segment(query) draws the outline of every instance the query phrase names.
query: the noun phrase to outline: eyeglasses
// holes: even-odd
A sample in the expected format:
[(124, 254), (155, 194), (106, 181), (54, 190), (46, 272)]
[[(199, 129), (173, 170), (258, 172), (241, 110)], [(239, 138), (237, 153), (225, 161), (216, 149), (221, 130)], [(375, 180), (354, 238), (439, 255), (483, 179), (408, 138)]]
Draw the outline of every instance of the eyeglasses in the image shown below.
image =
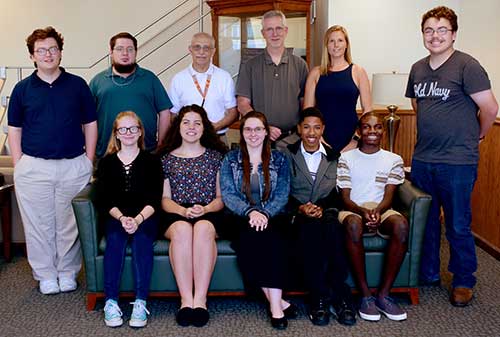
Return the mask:
[(56, 46), (54, 46), (47, 49), (48, 48), (39, 48), (36, 50), (34, 51), (36, 52), (38, 56), (43, 56), (47, 55), (47, 52), (50, 52), (51, 55), (54, 55), (59, 52), (59, 48)]
[(204, 52), (208, 52), (212, 50), (214, 48), (209, 46), (203, 45), (205, 46), (199, 45), (191, 45), (191, 49), (196, 52), (200, 52), (202, 50)]
[(424, 29), (423, 33), (427, 36), (433, 36), (435, 32), (437, 32), (439, 36), (443, 36), (447, 34), (448, 31), (453, 31), (453, 30), (446, 27), (439, 27), (436, 29), (430, 28), (432, 27), (428, 27)]
[(140, 130), (139, 126), (133, 126), (129, 127), (121, 127), (116, 129), (119, 135), (124, 135), (128, 132), (126, 131), (130, 131), (131, 134), (137, 134)]
[(129, 54), (131, 54), (135, 52), (136, 51), (134, 47), (125, 47), (119, 46), (112, 49), (118, 53), (123, 53), (125, 51)]
[(281, 26), (280, 26), (273, 28), (271, 27), (264, 29), (264, 33), (267, 35), (271, 35), (275, 33), (277, 34), (275, 35), (281, 35), (285, 31), (285, 27)]
[(258, 127), (252, 128), (248, 127), (244, 127), (243, 130), (244, 134), (245, 133), (251, 134), (253, 132), (257, 133), (261, 133), (265, 131), (265, 128), (263, 127)]

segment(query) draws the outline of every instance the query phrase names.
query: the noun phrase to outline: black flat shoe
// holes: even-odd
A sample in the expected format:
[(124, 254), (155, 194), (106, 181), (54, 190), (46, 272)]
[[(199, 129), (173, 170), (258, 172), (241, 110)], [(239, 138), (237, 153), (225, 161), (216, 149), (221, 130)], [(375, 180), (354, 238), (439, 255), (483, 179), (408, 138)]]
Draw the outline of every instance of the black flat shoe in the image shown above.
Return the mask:
[(287, 319), (293, 319), (297, 318), (298, 314), (298, 308), (294, 303), (290, 302), (290, 306), (283, 310), (284, 314)]
[(192, 323), (193, 309), (189, 307), (184, 307), (179, 309), (176, 315), (176, 322), (181, 326), (186, 327), (190, 325)]
[(202, 327), (206, 325), (208, 323), (209, 319), (209, 313), (207, 309), (201, 307), (197, 307), (192, 310), (192, 316), (191, 320), (192, 324), (196, 327)]
[(283, 330), (287, 328), (288, 324), (288, 321), (286, 317), (284, 316), (285, 317), (277, 318), (271, 317), (271, 323), (272, 327), (279, 330)]

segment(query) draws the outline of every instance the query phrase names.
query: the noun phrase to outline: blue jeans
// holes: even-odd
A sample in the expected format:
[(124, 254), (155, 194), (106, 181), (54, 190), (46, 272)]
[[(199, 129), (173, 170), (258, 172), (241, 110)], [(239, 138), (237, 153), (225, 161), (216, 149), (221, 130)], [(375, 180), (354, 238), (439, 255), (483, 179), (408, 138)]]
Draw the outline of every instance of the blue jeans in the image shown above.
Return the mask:
[(429, 163), (413, 160), (411, 176), (413, 184), (432, 196), (432, 202), (425, 231), (425, 237), (422, 249), (422, 255), (420, 273), (420, 279), (425, 282), (440, 280), (440, 248), (441, 226), (439, 219), (441, 206), (443, 207), (446, 227), (446, 237), (450, 246), (450, 258), (448, 269), (453, 275), (452, 287), (460, 287), (473, 288), (476, 282), (476, 278), (473, 274), (477, 269), (477, 261), (474, 240), (471, 230), (471, 195), (477, 176), (477, 165), (456, 165)]
[(156, 238), (157, 232), (157, 220), (155, 214), (140, 224), (136, 232), (130, 236), (123, 228), (120, 221), (113, 218), (109, 219), (106, 224), (106, 248), (104, 256), (104, 289), (106, 300), (111, 299), (118, 300), (119, 289), (129, 238), (131, 244), (133, 273), (136, 292), (136, 298), (146, 300), (149, 293), (153, 262), (153, 243)]

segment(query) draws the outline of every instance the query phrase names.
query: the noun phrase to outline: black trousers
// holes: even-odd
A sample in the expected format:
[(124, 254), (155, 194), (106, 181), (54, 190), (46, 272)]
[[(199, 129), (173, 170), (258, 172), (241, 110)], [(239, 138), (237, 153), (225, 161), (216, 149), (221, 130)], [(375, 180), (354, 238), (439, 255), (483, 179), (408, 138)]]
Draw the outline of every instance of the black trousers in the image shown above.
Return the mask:
[(350, 289), (345, 282), (348, 276), (349, 268), (345, 244), (345, 229), (338, 221), (337, 212), (328, 210), (323, 213), (322, 218), (314, 218), (303, 215), (297, 215), (294, 220), (293, 225), (295, 232), (295, 251), (297, 255), (297, 265), (295, 267), (303, 272), (304, 281), (312, 299), (327, 298), (335, 302), (343, 299), (350, 295)]
[(252, 292), (258, 288), (265, 287), (283, 289), (287, 286), (288, 263), (287, 258), (288, 254), (286, 240), (283, 231), (287, 226), (287, 217), (277, 216), (270, 218), (266, 229), (262, 231), (256, 231), (255, 228), (251, 228), (246, 217), (234, 217), (238, 230), (233, 246), (236, 251), (237, 255), (238, 264), (244, 280), (246, 288)]

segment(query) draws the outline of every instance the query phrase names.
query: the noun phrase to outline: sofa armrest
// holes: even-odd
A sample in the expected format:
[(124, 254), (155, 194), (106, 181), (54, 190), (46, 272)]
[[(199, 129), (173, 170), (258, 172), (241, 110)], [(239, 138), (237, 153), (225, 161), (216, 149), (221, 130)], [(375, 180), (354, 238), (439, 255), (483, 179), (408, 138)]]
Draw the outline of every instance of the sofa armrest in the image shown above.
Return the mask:
[(420, 266), (421, 253), (428, 213), (431, 205), (431, 196), (425, 193), (413, 185), (410, 181), (407, 180), (397, 189), (395, 201), (395, 208), (401, 211), (407, 218), (409, 225), (408, 249), (410, 254), (410, 274), (409, 278), (410, 282), (410, 286), (417, 286)]
[(75, 215), (78, 228), (81, 245), (85, 266), (87, 285), (88, 291), (97, 291), (97, 269), (96, 258), (98, 254), (98, 229), (97, 225), (98, 221), (97, 217), (97, 213), (92, 202), (95, 191), (94, 184), (89, 184), (73, 198), (72, 205)]

